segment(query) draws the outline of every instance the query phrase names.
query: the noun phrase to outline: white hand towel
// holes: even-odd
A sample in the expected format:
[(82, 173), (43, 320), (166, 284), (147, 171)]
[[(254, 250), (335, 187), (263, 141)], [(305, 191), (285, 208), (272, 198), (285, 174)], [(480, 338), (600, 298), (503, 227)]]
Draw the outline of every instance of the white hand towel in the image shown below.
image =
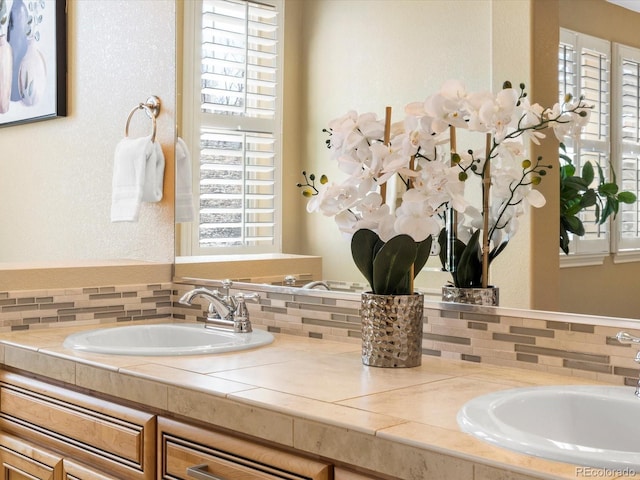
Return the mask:
[(165, 160), (160, 144), (156, 142), (153, 142), (151, 152), (146, 158), (146, 164), (142, 202), (158, 202), (162, 200), (163, 194), (163, 187)]
[(190, 222), (194, 220), (194, 214), (191, 157), (188, 147), (182, 138), (178, 137), (175, 150), (176, 158), (176, 189), (175, 212), (175, 223)]
[(164, 158), (159, 144), (152, 142), (150, 137), (131, 138), (126, 137), (117, 144), (114, 156), (114, 167), (112, 185), (111, 222), (128, 221), (134, 222), (138, 220), (141, 201), (159, 201), (162, 197), (162, 189), (164, 173)]

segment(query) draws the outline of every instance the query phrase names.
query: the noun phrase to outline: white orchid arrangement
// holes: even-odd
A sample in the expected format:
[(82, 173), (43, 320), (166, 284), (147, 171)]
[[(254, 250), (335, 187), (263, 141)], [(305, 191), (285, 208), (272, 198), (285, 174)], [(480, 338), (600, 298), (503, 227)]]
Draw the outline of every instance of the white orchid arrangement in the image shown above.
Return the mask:
[[(462, 82), (453, 80), (445, 83), (440, 91), (423, 101), (407, 104), (403, 122), (391, 124), (390, 107), (382, 121), (373, 113), (358, 114), (355, 110), (329, 123), (327, 145), (331, 151), (331, 157), (346, 176), (342, 182), (331, 182), (322, 174), (317, 185), (315, 176), (304, 173), (306, 184), (298, 184), (309, 199), (306, 210), (334, 217), (341, 231), (352, 238), (352, 252), (355, 262), (369, 281), (375, 293), (411, 293), (413, 280), (428, 258), (432, 238), (438, 238), (443, 266), (451, 272), (456, 287), (487, 287), (488, 265), (505, 247), (518, 228), (518, 220), (530, 207), (541, 207), (546, 203), (543, 195), (534, 188), (552, 166), (527, 157), (527, 141), (538, 143), (545, 137), (544, 130), (550, 128), (561, 142), (567, 135), (576, 135), (588, 121), (590, 109), (581, 98), (568, 98), (550, 108), (530, 103), (522, 83), (518, 91), (507, 82), (497, 94), (489, 92), (468, 92)], [(484, 134), (482, 147), (460, 151), (457, 147), (457, 129)], [(392, 269), (387, 261), (396, 263), (408, 256), (410, 262), (402, 261), (397, 274), (383, 282), (375, 280), (374, 263), (381, 252), (387, 260), (378, 262), (387, 277)], [(467, 185), (474, 176), (481, 180), (482, 202), (470, 202)], [(404, 186), (403, 193), (396, 193), (396, 185)], [(388, 244), (398, 244), (386, 251)]]

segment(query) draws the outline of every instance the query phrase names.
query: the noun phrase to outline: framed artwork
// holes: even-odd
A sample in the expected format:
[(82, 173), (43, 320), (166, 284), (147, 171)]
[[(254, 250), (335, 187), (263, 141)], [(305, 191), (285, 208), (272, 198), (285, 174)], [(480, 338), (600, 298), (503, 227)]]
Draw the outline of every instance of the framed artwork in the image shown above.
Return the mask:
[(0, 0), (0, 127), (49, 119), (67, 115), (66, 79), (67, 70), (66, 56), (66, 0)]

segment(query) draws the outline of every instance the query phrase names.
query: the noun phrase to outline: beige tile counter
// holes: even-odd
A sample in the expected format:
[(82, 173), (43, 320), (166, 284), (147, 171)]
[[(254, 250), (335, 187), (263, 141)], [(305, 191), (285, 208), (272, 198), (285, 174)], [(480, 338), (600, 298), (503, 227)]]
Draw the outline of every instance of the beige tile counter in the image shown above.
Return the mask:
[(175, 357), (145, 357), (98, 355), (75, 352), (62, 347), (63, 340), (70, 332), (93, 327), (55, 328), (3, 334), (0, 338), (0, 358), (5, 365), (80, 387), (136, 402), (167, 412), (206, 422), (293, 448), (402, 479), (503, 480), (597, 478), (621, 478), (603, 471), (586, 471), (581, 467), (527, 456), (489, 445), (459, 431), (455, 414), (465, 402), (476, 396), (498, 390), (522, 386), (562, 384), (586, 384), (588, 380), (503, 367), (441, 359), (425, 356), (421, 367), (409, 369), (384, 369), (362, 366), (358, 345), (276, 334), (274, 343), (266, 347), (237, 353)]

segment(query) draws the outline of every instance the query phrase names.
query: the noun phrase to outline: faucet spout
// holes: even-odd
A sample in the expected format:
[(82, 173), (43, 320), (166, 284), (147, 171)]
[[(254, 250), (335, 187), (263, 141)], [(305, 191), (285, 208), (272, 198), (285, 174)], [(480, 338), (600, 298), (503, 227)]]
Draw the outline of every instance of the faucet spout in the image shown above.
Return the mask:
[(213, 317), (217, 316), (224, 320), (229, 320), (232, 315), (232, 310), (230, 306), (219, 297), (219, 292), (200, 287), (192, 290), (186, 293), (180, 298), (179, 303), (186, 305), (192, 305), (193, 300), (197, 297), (202, 297), (206, 299), (210, 302), (209, 309), (209, 316)]
[(313, 281), (306, 284), (301, 287), (303, 289), (318, 289), (331, 290), (330, 286), (324, 281)]

